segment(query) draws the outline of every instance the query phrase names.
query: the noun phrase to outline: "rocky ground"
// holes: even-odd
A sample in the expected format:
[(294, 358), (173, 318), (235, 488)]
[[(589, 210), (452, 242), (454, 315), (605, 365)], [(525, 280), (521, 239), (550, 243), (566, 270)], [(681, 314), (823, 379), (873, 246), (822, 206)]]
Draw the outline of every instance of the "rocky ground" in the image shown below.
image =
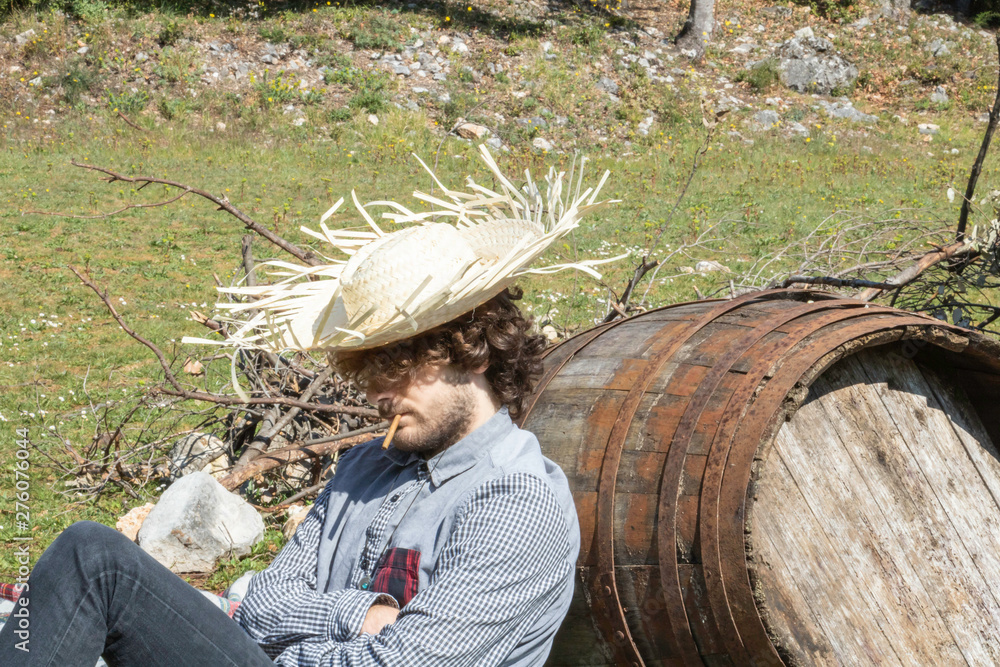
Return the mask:
[(699, 112), (731, 112), (729, 135), (750, 142), (754, 132), (773, 131), (807, 139), (814, 124), (833, 121), (862, 134), (880, 123), (909, 122), (909, 116), (956, 110), (981, 122), (992, 98), (995, 57), (991, 33), (944, 13), (914, 13), (908, 22), (898, 23), (859, 8), (853, 21), (836, 22), (816, 15), (808, 6), (718, 6), (718, 29), (702, 61), (674, 47), (671, 39), (683, 17), (682, 7), (632, 6), (614, 17), (583, 13), (571, 5), (524, 2), (458, 8), (475, 17), (441, 15), (440, 6), (348, 9), (321, 7), (268, 19), (253, 11), (235, 12), (226, 17), (117, 16), (108, 11), (98, 23), (71, 18), (57, 11), (16, 17), (0, 28), (0, 110), (5, 130), (37, 131), (68, 118), (120, 112), (139, 125), (185, 122), (216, 131), (260, 131), (305, 126), (323, 132), (360, 115), (377, 124), (380, 112), (393, 106), (422, 114), (426, 122), (502, 148), (527, 142), (544, 151), (583, 145), (648, 146), (667, 139), (672, 125)]

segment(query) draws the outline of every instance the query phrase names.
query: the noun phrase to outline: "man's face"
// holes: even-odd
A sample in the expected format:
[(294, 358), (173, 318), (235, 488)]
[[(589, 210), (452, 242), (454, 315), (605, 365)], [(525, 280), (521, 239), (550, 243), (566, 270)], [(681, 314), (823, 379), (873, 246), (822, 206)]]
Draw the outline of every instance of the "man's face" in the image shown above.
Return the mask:
[(401, 415), (398, 429), (392, 441), (393, 446), (402, 451), (420, 452), (428, 456), (439, 453), (471, 432), (477, 406), (472, 373), (468, 373), (447, 365), (427, 364), (419, 369), (413, 381), (386, 388), (369, 389), (367, 396), (370, 403), (378, 408), (381, 418), (390, 420), (397, 414)]

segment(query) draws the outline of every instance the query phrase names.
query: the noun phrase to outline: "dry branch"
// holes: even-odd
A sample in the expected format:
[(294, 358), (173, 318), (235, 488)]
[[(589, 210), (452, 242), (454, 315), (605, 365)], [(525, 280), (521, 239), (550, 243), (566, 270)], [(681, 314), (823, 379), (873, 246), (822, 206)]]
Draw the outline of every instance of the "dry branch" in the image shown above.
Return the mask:
[[(989, 120), (979, 152), (973, 166), (962, 205), (955, 240), (964, 241), (970, 206), (974, 195), (977, 182), (996, 127), (1000, 118), (1000, 68), (998, 68), (998, 83), (997, 94), (989, 115)], [(998, 53), (1000, 58), (1000, 32), (995, 37)]]

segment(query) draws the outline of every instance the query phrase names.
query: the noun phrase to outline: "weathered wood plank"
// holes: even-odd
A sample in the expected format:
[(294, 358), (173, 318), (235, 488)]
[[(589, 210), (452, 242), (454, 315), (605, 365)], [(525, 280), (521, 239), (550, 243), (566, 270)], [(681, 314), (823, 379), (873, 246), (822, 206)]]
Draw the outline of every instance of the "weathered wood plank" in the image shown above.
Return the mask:
[[(788, 466), (798, 468), (798, 456), (786, 465), (784, 450), (794, 451), (801, 441), (819, 442), (821, 449), (831, 435), (825, 425), (817, 432), (816, 416), (806, 413), (806, 419), (796, 419), (781, 429), (762, 481), (760, 493), (753, 509), (754, 534), (761, 531), (768, 540), (753, 539), (764, 560), (771, 560), (777, 552), (784, 555), (792, 581), (765, 580), (761, 582), (766, 602), (768, 586), (783, 586), (798, 590), (809, 605), (809, 609), (797, 609), (785, 624), (794, 627), (801, 626), (803, 637), (823, 636), (827, 638), (833, 650), (812, 665), (859, 664), (902, 665), (893, 648), (875, 620), (881, 613), (859, 579), (846, 567), (840, 556), (843, 545), (829, 537), (827, 530), (832, 519), (824, 513), (815, 516), (811, 501), (816, 492), (826, 492), (830, 501), (847, 494), (831, 491), (817, 471), (803, 482), (808, 499), (796, 482)], [(765, 546), (769, 543), (775, 548), (772, 553)]]
[(948, 597), (962, 606), (955, 615), (956, 624), (952, 629), (964, 654), (976, 664), (1000, 663), (1000, 595), (1000, 513), (994, 500), (966, 449), (955, 433), (954, 426), (911, 361), (893, 353), (868, 356), (863, 370), (874, 386), (906, 445), (918, 464), (933, 496), (942, 509), (941, 522), (952, 529), (947, 534), (954, 542), (953, 553), (961, 559), (952, 563), (964, 576), (962, 589), (949, 591)]

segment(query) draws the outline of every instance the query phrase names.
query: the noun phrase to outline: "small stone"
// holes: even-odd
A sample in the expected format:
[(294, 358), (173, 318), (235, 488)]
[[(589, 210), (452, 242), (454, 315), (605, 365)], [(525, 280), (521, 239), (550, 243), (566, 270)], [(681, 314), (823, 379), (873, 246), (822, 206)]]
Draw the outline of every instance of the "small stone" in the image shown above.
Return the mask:
[(22, 46), (29, 42), (36, 36), (36, 32), (32, 28), (25, 31), (16, 35), (14, 39), (16, 46)]
[(459, 42), (452, 45), (452, 51), (461, 54), (465, 54), (469, 52), (469, 49), (464, 42)]
[(413, 93), (419, 95), (428, 94), (430, 93), (429, 89), (421, 87), (414, 87), (412, 90)]
[(617, 83), (608, 77), (602, 75), (596, 85), (599, 89), (603, 90), (608, 93), (613, 95), (617, 95), (619, 91), (619, 87)]
[(302, 125), (306, 123), (306, 118), (302, 116), (299, 116), (292, 120), (292, 125), (297, 127)]
[(492, 149), (499, 150), (503, 149), (503, 145), (501, 140), (497, 137), (490, 137), (486, 140), (486, 144)]
[(794, 122), (788, 125), (788, 129), (791, 134), (796, 135), (802, 137), (809, 137), (810, 133), (808, 129), (802, 124), (798, 122)]
[(148, 55), (144, 52), (140, 51), (135, 55), (134, 60), (137, 62), (144, 62), (148, 60)]
[(76, 51), (78, 54), (83, 55), (87, 54), (89, 51), (89, 47), (85, 46), (78, 48)]
[(437, 101), (442, 104), (448, 104), (451, 100), (449, 93), (446, 92), (441, 94), (437, 97)]
[(227, 127), (226, 123), (220, 121), (216, 123), (215, 128), (217, 132), (223, 132), (225, 131)]
[(542, 328), (541, 332), (544, 337), (551, 342), (555, 342), (558, 341), (559, 337), (557, 330), (551, 325), (547, 325)]
[(794, 37), (801, 39), (811, 39), (815, 37), (814, 32), (811, 27), (807, 26), (794, 32)]
[(696, 263), (694, 269), (695, 272), (703, 273), (714, 272), (730, 272), (730, 269), (716, 261), (710, 260), (704, 260)]
[(536, 137), (532, 142), (533, 147), (540, 150), (547, 151), (552, 151), (554, 148), (553, 144), (547, 140), (541, 137)]
[(127, 537), (132, 541), (136, 541), (138, 533), (142, 524), (155, 505), (152, 503), (146, 503), (145, 505), (133, 508), (117, 520), (115, 528)]
[(939, 133), (940, 127), (935, 124), (926, 123), (922, 124), (918, 124), (918, 133), (925, 135), (935, 135)]
[(299, 526), (309, 513), (313, 506), (303, 506), (293, 505), (288, 508), (287, 513), (288, 517), (282, 528), (282, 532), (287, 540), (291, 540)]
[(464, 122), (457, 127), (456, 131), (462, 138), (479, 140), (489, 135), (490, 131), (487, 127), (477, 124), (469, 122)]
[(410, 76), (411, 72), (410, 68), (404, 65), (400, 64), (393, 65), (393, 73), (397, 75), (406, 76)]
[(209, 462), (226, 453), (227, 447), (221, 439), (210, 433), (195, 432), (187, 435), (176, 442), (172, 448), (167, 458), (167, 463), (170, 474), (170, 479), (175, 480), (192, 473), (202, 470)]
[(756, 47), (755, 43), (749, 42), (741, 43), (729, 51), (735, 53), (739, 55), (747, 55), (753, 52)]
[(770, 129), (776, 126), (780, 123), (780, 117), (777, 112), (770, 110), (764, 110), (757, 112), (754, 116), (754, 121), (761, 129)]
[(452, 41), (450, 36), (444, 35), (437, 40), (437, 44), (440, 46), (446, 45), (450, 43)]
[(949, 98), (946, 91), (944, 87), (940, 85), (936, 87), (934, 92), (930, 96), (930, 101), (937, 104), (943, 104), (949, 102)]
[(369, 114), (367, 117), (368, 122), (369, 122), (373, 125), (377, 126), (379, 123), (379, 118), (374, 114)]
[(28, 81), (29, 85), (33, 86), (37, 86), (41, 85), (43, 79), (39, 76)]
[(544, 53), (548, 53), (549, 52), (553, 49), (553, 45), (551, 41), (547, 41), (542, 43), (541, 42), (541, 47)]

